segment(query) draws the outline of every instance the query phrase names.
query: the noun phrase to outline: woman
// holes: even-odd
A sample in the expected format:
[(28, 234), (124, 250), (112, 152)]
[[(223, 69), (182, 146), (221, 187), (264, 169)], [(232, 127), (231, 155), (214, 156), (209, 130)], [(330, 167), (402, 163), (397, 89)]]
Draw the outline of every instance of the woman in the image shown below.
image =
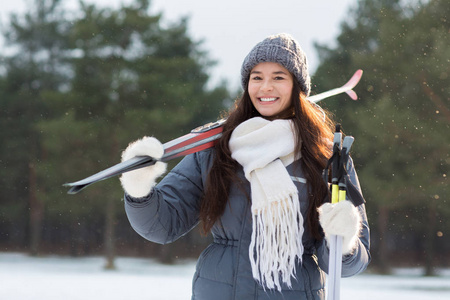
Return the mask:
[[(348, 200), (334, 205), (327, 203), (329, 190), (322, 178), (322, 172), (331, 154), (330, 142), (333, 138), (332, 124), (323, 111), (306, 99), (310, 92), (310, 82), (305, 55), (292, 36), (281, 34), (267, 38), (255, 46), (244, 60), (241, 71), (243, 94), (227, 117), (223, 133), (216, 147), (187, 156), (155, 187), (155, 179), (165, 172), (165, 164), (160, 162), (155, 165), (123, 174), (121, 180), (125, 193), (125, 208), (132, 227), (147, 240), (163, 244), (173, 242), (201, 222), (204, 231), (213, 233), (214, 241), (199, 257), (193, 281), (192, 299), (324, 299), (325, 272), (328, 268), (329, 251), (327, 241), (328, 236), (337, 233), (343, 236), (342, 275), (347, 278), (364, 270), (370, 261), (369, 246), (369, 231), (364, 205), (355, 208)], [(123, 161), (138, 155), (148, 155), (158, 158), (164, 153), (161, 143), (154, 138), (146, 137), (129, 145), (122, 155)], [(351, 163), (348, 169), (352, 183), (359, 188), (358, 178)]]

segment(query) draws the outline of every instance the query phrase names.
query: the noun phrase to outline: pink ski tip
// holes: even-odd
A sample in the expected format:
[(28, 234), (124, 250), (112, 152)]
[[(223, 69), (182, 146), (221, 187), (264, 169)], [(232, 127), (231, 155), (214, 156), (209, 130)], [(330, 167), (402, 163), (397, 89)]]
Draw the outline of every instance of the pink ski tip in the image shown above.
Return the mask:
[(346, 91), (347, 94), (351, 99), (356, 101), (358, 98), (357, 94), (352, 90), (350, 90)]
[(351, 78), (343, 87), (347, 88), (351, 88), (352, 89), (357, 85), (361, 78), (364, 70), (358, 69), (353, 75)]

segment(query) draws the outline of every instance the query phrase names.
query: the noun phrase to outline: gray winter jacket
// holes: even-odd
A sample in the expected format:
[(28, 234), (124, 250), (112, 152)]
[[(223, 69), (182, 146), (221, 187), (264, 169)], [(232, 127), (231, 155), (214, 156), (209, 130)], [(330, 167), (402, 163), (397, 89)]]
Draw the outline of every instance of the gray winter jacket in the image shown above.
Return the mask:
[[(304, 252), (302, 262), (297, 264), (296, 277), (292, 282), (292, 288), (284, 287), (281, 293), (274, 290), (265, 290), (253, 279), (249, 259), (249, 249), (252, 227), (249, 201), (238, 187), (232, 187), (228, 204), (222, 218), (211, 228), (214, 242), (205, 249), (198, 259), (196, 270), (193, 280), (192, 300), (213, 300), (281, 299), (285, 300), (324, 299), (325, 272), (328, 268), (328, 250), (325, 239), (318, 241), (312, 238), (306, 229), (303, 238)], [(209, 149), (186, 157), (156, 186), (148, 197), (136, 199), (126, 195), (125, 207), (128, 218), (134, 230), (148, 240), (163, 244), (172, 242), (184, 235), (198, 224), (200, 203), (209, 169), (212, 163), (214, 150)], [(347, 277), (363, 272), (370, 261), (369, 246), (369, 229), (364, 205), (358, 206), (363, 222), (363, 227), (357, 248), (352, 255), (344, 256), (342, 262), (342, 276)], [(306, 186), (298, 160), (286, 168), (298, 189), (299, 199), (304, 220), (306, 220), (307, 199)], [(352, 165), (348, 171), (354, 184), (359, 188), (357, 176)], [(249, 183), (246, 187), (248, 195), (250, 195)], [(240, 176), (245, 177), (240, 169)]]

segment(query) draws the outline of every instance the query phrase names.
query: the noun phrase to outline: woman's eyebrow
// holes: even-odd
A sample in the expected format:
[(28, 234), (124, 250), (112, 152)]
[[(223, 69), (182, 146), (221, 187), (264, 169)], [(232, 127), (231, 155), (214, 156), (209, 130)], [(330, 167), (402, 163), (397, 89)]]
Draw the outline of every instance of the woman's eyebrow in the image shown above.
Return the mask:
[[(283, 74), (287, 75), (287, 73), (283, 71), (275, 71), (271, 73), (274, 74)], [(263, 72), (259, 71), (255, 70), (256, 71), (251, 71), (250, 75), (251, 74), (260, 74)]]

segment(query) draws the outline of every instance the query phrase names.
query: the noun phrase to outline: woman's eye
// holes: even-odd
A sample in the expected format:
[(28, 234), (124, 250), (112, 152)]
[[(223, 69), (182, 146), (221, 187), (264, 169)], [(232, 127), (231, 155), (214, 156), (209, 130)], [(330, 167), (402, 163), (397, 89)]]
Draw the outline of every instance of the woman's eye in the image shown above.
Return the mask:
[(274, 80), (284, 80), (284, 77), (280, 76), (278, 76), (274, 78), (276, 79)]
[(255, 76), (251, 78), (253, 79), (251, 80), (261, 80), (261, 77), (257, 76)]

